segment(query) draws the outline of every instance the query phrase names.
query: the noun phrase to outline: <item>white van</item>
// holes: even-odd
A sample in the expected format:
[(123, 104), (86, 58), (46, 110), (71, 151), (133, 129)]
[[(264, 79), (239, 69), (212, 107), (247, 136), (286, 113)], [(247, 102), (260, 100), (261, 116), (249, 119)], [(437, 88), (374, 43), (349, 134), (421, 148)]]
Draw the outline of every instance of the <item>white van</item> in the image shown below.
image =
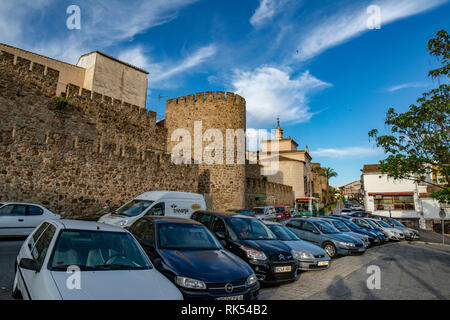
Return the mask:
[(190, 219), (192, 213), (198, 210), (206, 210), (206, 204), (203, 196), (199, 194), (182, 192), (164, 191), (151, 191), (142, 194), (113, 212), (105, 215), (100, 218), (98, 222), (122, 227), (126, 227), (132, 225), (137, 220), (145, 215), (178, 217), (183, 218)]

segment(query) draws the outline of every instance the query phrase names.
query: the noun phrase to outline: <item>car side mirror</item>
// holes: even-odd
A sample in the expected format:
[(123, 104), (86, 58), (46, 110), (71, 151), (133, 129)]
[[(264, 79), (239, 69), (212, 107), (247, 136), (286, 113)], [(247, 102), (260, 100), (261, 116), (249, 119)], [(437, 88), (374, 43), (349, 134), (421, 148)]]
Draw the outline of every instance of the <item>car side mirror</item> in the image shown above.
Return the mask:
[(154, 258), (152, 261), (154, 266), (158, 269), (162, 266), (162, 260), (159, 258)]
[(226, 236), (224, 232), (216, 232), (215, 234), (218, 239), (221, 240), (225, 240), (226, 238)]
[(20, 267), (27, 270), (31, 270), (37, 272), (41, 271), (40, 270), (40, 267), (36, 260), (26, 258), (22, 258), (19, 263), (19, 267)]

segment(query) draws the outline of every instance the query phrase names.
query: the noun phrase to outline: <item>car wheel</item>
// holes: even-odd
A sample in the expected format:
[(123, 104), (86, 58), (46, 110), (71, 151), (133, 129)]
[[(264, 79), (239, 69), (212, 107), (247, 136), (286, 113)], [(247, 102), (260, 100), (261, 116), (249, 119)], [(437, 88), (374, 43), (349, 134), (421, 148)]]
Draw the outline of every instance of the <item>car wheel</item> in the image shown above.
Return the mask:
[(13, 287), (12, 296), (15, 299), (23, 299), (23, 297), (19, 289), (18, 290), (17, 280), (17, 276), (16, 276)]
[(334, 244), (330, 242), (325, 242), (322, 247), (330, 258), (336, 258), (337, 256), (337, 252), (336, 248)]

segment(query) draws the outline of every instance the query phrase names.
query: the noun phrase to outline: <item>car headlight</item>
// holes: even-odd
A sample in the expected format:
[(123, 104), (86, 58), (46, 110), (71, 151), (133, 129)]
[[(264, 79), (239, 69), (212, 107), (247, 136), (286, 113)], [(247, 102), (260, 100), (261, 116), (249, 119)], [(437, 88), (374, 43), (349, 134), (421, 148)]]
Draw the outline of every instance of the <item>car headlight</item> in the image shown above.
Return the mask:
[(258, 282), (258, 280), (255, 274), (254, 273), (248, 277), (247, 282), (247, 286), (252, 286)]
[(192, 289), (204, 290), (206, 289), (206, 285), (203, 281), (189, 278), (185, 277), (177, 276), (176, 279), (176, 283), (180, 286), (185, 288)]
[(294, 258), (298, 260), (303, 259), (311, 259), (313, 258), (312, 254), (310, 254), (303, 252), (297, 251), (293, 251), (293, 254)]
[(260, 251), (250, 248), (243, 246), (240, 247), (240, 248), (245, 251), (247, 256), (249, 259), (260, 260), (267, 260), (267, 256), (263, 253), (265, 252)]
[(344, 242), (336, 242), (339, 244), (343, 246), (352, 247), (356, 246), (355, 245), (354, 243)]
[(128, 224), (128, 220), (121, 220), (123, 221), (120, 221), (116, 224), (121, 227), (122, 227)]

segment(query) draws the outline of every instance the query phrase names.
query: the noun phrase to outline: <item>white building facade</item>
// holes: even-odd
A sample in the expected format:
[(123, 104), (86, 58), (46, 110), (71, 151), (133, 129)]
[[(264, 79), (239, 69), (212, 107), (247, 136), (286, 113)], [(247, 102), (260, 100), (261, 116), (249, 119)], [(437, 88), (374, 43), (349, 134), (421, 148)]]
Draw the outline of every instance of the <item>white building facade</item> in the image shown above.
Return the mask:
[[(411, 219), (418, 220), (420, 229), (432, 229), (434, 223), (439, 223), (440, 219), (439, 213), (441, 208), (437, 200), (431, 198), (426, 184), (419, 184), (411, 180), (396, 180), (379, 171), (377, 165), (365, 165), (361, 179), (365, 207), (366, 211), (376, 215), (390, 217), (400, 219)], [(450, 220), (450, 209), (444, 209), (446, 213), (446, 220)]]

